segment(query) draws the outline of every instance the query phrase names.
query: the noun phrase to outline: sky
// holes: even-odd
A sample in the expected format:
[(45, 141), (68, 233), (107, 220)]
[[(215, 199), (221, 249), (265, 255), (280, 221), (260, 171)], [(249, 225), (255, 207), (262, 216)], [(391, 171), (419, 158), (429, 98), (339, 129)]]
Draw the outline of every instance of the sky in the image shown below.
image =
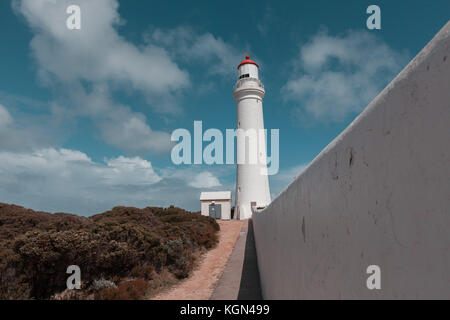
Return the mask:
[[(170, 134), (179, 127), (193, 131), (193, 121), (202, 120), (204, 129), (215, 128), (224, 131), (236, 127), (236, 107), (232, 93), (237, 77), (237, 66), (247, 53), (258, 63), (266, 94), (263, 103), (265, 128), (280, 130), (280, 172), (269, 177), (273, 198), (346, 127), (431, 39), (449, 19), (450, 4), (448, 0), (418, 1), (323, 1), (230, 1), (54, 0), (0, 0), (0, 202), (16, 204), (37, 210), (74, 213), (89, 216), (119, 205), (142, 207), (175, 205), (193, 211), (200, 210), (200, 191), (235, 190), (235, 165), (175, 165), (171, 160)], [(381, 30), (368, 30), (366, 8), (373, 3), (381, 7)], [(81, 9), (81, 30), (68, 30), (66, 7), (77, 4)]]

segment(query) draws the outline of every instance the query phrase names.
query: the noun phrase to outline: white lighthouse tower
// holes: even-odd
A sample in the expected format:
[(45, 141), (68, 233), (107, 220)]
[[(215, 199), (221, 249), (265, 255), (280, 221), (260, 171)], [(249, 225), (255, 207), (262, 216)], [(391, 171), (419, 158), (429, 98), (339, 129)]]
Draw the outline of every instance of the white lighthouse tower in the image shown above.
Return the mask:
[(259, 66), (246, 55), (246, 59), (241, 62), (238, 67), (238, 74), (239, 78), (234, 89), (234, 98), (237, 104), (237, 171), (236, 190), (235, 217), (242, 220), (251, 218), (252, 214), (252, 207), (258, 209), (266, 207), (271, 201), (267, 171), (267, 166), (266, 139), (264, 135), (264, 128), (262, 102), (265, 92), (264, 87), (258, 76), (258, 72)]

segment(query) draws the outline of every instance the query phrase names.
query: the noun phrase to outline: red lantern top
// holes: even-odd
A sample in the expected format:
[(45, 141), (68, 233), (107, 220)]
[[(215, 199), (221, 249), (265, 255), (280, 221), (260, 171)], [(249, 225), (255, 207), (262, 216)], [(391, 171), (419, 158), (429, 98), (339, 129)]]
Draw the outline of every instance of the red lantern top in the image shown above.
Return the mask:
[(258, 67), (259, 67), (257, 63), (249, 59), (251, 58), (248, 55), (244, 58), (247, 58), (241, 62), (238, 67), (238, 70), (242, 65), (247, 64), (253, 64), (257, 66)]

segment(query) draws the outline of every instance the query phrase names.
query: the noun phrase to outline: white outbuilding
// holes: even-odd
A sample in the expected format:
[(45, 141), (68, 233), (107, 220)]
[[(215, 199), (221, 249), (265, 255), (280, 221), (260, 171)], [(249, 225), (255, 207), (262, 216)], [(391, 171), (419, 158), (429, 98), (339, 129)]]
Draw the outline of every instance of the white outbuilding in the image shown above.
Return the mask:
[(219, 191), (217, 192), (202, 192), (200, 196), (201, 206), (201, 214), (205, 216), (209, 216), (216, 219), (227, 220), (231, 220), (231, 209), (232, 195), (231, 191)]

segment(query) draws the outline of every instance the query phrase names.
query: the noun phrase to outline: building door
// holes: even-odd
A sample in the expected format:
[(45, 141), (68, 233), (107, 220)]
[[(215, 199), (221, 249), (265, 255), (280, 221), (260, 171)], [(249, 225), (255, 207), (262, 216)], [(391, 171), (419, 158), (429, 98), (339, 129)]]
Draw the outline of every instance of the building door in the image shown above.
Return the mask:
[(213, 203), (209, 205), (209, 216), (216, 219), (221, 219), (221, 204), (215, 204)]

